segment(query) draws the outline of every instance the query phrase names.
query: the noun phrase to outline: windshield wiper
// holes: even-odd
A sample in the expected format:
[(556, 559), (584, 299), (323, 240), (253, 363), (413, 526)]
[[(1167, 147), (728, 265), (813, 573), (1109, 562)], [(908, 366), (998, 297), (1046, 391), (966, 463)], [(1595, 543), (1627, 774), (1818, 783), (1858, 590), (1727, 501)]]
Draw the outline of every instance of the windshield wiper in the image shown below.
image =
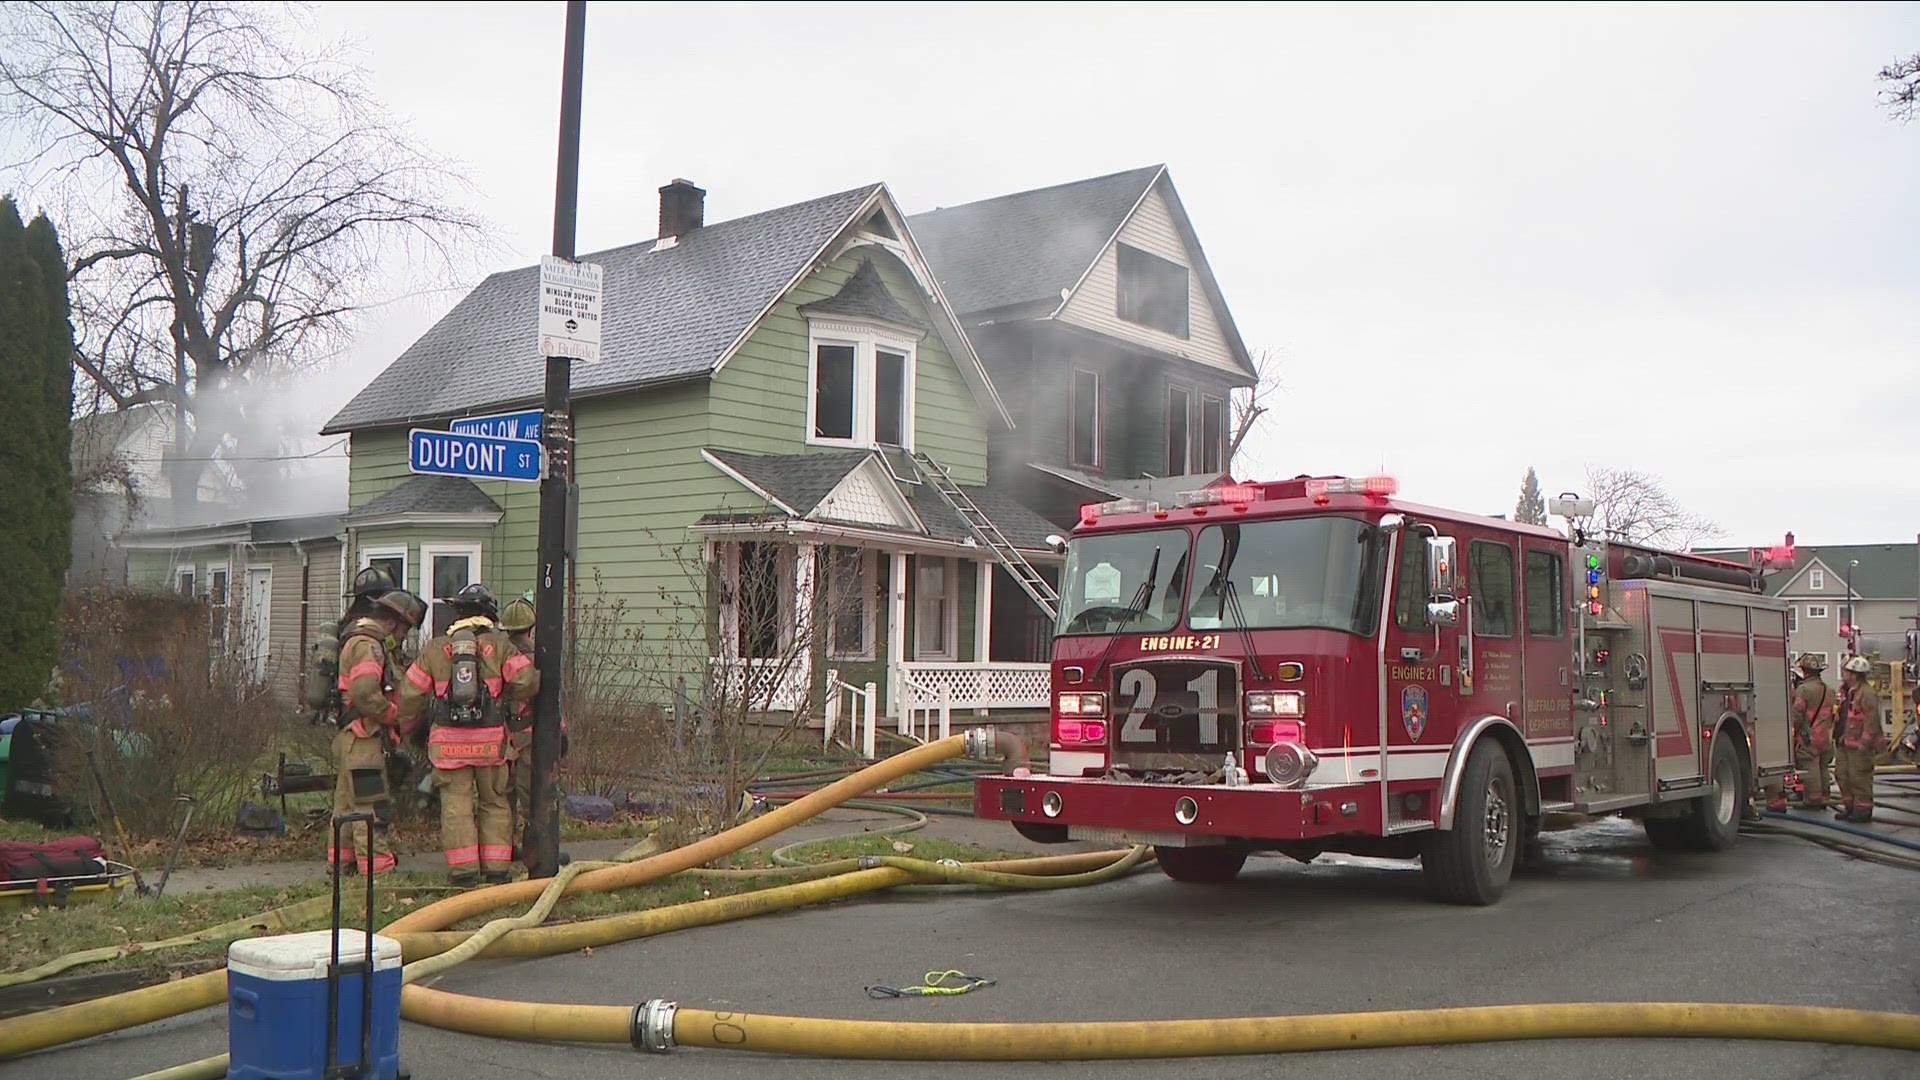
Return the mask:
[(1103, 672), (1120, 637), (1136, 618), (1143, 614), (1150, 599), (1157, 576), (1157, 568), (1162, 549), (1156, 546), (1150, 561), (1145, 579), (1137, 591), (1125, 618), (1110, 632), (1109, 639), (1089, 680), (1097, 682)]
[(1230, 613), (1235, 627), (1241, 636), (1249, 667), (1255, 678), (1264, 682), (1266, 677), (1257, 657), (1256, 645), (1239, 599), (1237, 587), (1229, 577), (1221, 581), (1218, 590), (1222, 603), (1223, 612)]

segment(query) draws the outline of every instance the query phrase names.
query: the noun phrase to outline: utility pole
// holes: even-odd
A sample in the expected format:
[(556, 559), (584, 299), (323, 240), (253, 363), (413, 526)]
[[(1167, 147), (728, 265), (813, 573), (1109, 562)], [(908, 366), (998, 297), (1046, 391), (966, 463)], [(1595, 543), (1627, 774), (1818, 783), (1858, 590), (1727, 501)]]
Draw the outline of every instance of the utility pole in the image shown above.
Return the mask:
[[(538, 527), (535, 653), (541, 683), (536, 703), (532, 775), (523, 860), (531, 878), (553, 877), (559, 866), (559, 811), (556, 796), (560, 753), (566, 619), (568, 540), (566, 535), (571, 481), (570, 359), (548, 355), (545, 364), (543, 433), (548, 469), (541, 482)], [(575, 245), (586, 0), (571, 0), (567, 3), (552, 247), (553, 255), (571, 261), (575, 255)]]

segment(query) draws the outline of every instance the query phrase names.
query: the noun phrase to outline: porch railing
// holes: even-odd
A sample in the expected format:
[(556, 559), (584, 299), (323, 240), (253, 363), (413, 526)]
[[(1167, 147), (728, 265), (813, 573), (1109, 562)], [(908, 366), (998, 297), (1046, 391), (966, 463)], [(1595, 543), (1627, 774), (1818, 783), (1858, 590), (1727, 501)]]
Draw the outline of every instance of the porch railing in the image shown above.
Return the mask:
[(908, 706), (936, 705), (943, 697), (950, 708), (967, 709), (1015, 708), (1022, 709), (1044, 709), (1049, 703), (1050, 669), (1047, 663), (972, 662), (916, 662), (903, 663), (903, 703)]
[(837, 670), (829, 670), (827, 674), (827, 689), (823, 726), (823, 750), (830, 749), (841, 713), (847, 715), (850, 737), (857, 733), (863, 756), (870, 761), (877, 757), (877, 734), (878, 688), (876, 683), (870, 681), (860, 688), (842, 681)]
[(709, 658), (709, 674), (730, 702), (744, 703), (749, 711), (793, 712), (803, 708), (808, 703), (808, 667), (791, 659), (729, 658)]
[(943, 684), (927, 685), (916, 681), (912, 672), (905, 672), (900, 679), (902, 705), (899, 718), (899, 733), (929, 742), (936, 738), (947, 738), (951, 732), (951, 716), (952, 704), (948, 687)]

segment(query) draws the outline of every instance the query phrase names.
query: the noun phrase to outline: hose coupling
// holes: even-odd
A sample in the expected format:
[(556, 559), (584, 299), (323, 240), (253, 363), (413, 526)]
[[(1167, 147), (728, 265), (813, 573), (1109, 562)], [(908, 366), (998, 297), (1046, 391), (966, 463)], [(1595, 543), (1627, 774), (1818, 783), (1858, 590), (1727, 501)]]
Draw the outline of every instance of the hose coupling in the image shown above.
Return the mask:
[(632, 1046), (637, 1050), (655, 1053), (666, 1053), (674, 1047), (673, 1030), (677, 1010), (677, 1002), (660, 999), (650, 999), (642, 1004), (635, 1006), (632, 1017), (630, 1038)]
[(857, 867), (860, 869), (873, 869), (881, 867), (885, 865), (881, 856), (873, 855), (864, 855), (857, 858)]
[(993, 760), (998, 756), (994, 751), (994, 730), (986, 727), (978, 727), (965, 731), (964, 753), (967, 757), (979, 760)]

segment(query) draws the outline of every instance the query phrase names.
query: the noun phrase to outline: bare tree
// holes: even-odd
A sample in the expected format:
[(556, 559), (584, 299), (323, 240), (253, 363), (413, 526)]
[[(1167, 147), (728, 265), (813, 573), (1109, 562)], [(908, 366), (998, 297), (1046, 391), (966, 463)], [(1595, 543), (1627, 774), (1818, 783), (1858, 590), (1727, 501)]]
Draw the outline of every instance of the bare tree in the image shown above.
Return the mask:
[(1611, 540), (1682, 550), (1702, 541), (1724, 535), (1720, 525), (1685, 508), (1667, 492), (1658, 477), (1633, 469), (1589, 466), (1586, 471), (1589, 496), (1596, 506), (1590, 524), (1591, 530)]
[(1267, 412), (1271, 399), (1280, 391), (1283, 360), (1281, 349), (1262, 346), (1251, 351), (1256, 379), (1255, 386), (1234, 392), (1232, 399), (1233, 425), (1224, 468), (1229, 471), (1244, 442)]
[(1902, 122), (1911, 121), (1920, 111), (1920, 52), (1882, 67), (1876, 78), (1882, 85), (1880, 96), (1891, 117)]
[(169, 404), (176, 420), (166, 478), (176, 503), (192, 504), (211, 460), (235, 454), (234, 442), (246, 419), (228, 400), (265, 375), (317, 365), (336, 351), (355, 311), (365, 305), (382, 256), (405, 253), (413, 273), (451, 268), (454, 246), (478, 234), (479, 221), (442, 200), (452, 174), (384, 119), (368, 97), (363, 74), (334, 47), (313, 50), (294, 43), (305, 26), (293, 8), (206, 0), (99, 3), (28, 0), (0, 9), (0, 115), (15, 120), (31, 145), (17, 172), (28, 187), (60, 198), (52, 210), (69, 244), (78, 369), (92, 389), (81, 392), (122, 409), (150, 401)]

